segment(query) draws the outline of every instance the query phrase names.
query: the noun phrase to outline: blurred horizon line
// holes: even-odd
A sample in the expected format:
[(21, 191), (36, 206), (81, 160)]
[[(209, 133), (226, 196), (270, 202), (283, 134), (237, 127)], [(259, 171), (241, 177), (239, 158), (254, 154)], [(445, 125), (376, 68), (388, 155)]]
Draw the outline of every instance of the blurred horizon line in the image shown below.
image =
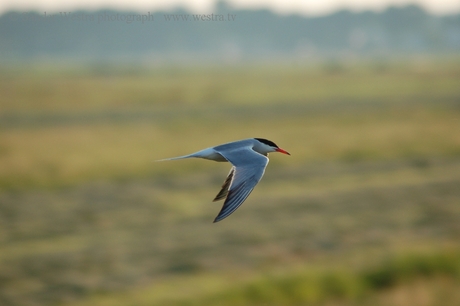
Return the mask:
[(415, 6), (420, 8), (428, 14), (439, 17), (455, 15), (460, 13), (460, 4), (447, 6), (443, 9), (434, 7), (435, 1), (432, 6), (418, 1), (399, 3), (388, 2), (383, 4), (377, 3), (368, 5), (368, 3), (359, 5), (351, 3), (338, 3), (327, 8), (320, 9), (314, 8), (315, 4), (310, 8), (298, 8), (294, 7), (288, 8), (281, 8), (277, 5), (268, 3), (250, 4), (235, 3), (231, 0), (212, 0), (208, 3), (200, 6), (188, 4), (184, 2), (169, 4), (162, 4), (147, 2), (143, 4), (139, 2), (130, 2), (127, 5), (119, 3), (105, 3), (103, 0), (99, 3), (92, 2), (86, 3), (80, 1), (70, 5), (37, 5), (36, 0), (32, 3), (18, 3), (16, 2), (0, 4), (0, 16), (12, 12), (32, 12), (56, 14), (56, 13), (77, 11), (94, 12), (106, 10), (111, 11), (136, 12), (142, 13), (148, 11), (152, 13), (163, 12), (185, 11), (195, 14), (209, 14), (214, 12), (221, 7), (225, 7), (233, 10), (254, 11), (270, 11), (277, 15), (284, 16), (299, 15), (306, 18), (323, 17), (332, 15), (342, 11), (347, 11), (353, 13), (381, 13), (393, 8), (399, 9), (404, 7)]
[(150, 12), (146, 14), (117, 10), (79, 11), (53, 14), (34, 12), (10, 12), (0, 16), (0, 41), (4, 42), (0, 47), (0, 62), (48, 59), (58, 60), (122, 61), (126, 60), (163, 62), (168, 61), (212, 61), (232, 63), (250, 61), (283, 61), (287, 60), (316, 61), (320, 59), (387, 59), (410, 56), (456, 56), (460, 48), (460, 14), (443, 17), (434, 16), (418, 5), (407, 5), (403, 7), (390, 7), (381, 13), (366, 11), (358, 14), (346, 9), (324, 17), (311, 17), (296, 15), (282, 15), (270, 10), (236, 10), (225, 2), (218, 2), (213, 14), (195, 14), (191, 11), (178, 9), (170, 12)]

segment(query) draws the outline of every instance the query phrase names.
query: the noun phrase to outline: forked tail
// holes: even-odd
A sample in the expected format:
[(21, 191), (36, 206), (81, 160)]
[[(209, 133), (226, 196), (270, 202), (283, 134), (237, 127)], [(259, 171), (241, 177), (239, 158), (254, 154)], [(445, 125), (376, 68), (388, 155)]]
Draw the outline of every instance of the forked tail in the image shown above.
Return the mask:
[(169, 158), (158, 160), (156, 160), (156, 162), (167, 161), (172, 160), (176, 160), (190, 158), (195, 156), (189, 155), (184, 155), (186, 156), (181, 156)]

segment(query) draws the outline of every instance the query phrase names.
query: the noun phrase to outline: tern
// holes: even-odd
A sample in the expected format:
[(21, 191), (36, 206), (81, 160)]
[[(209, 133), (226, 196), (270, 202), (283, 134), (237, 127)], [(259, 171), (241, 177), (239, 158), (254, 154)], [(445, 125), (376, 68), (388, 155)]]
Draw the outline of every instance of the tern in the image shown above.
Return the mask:
[(232, 167), (218, 194), (216, 196), (213, 201), (218, 201), (225, 198), (225, 201), (219, 213), (214, 220), (214, 223), (222, 220), (232, 214), (246, 199), (261, 179), (265, 171), (265, 169), (269, 161), (268, 154), (272, 152), (278, 152), (289, 155), (291, 154), (279, 147), (273, 142), (269, 140), (261, 138), (251, 138), (223, 144), (214, 147), (210, 147), (188, 155), (164, 159), (159, 161), (184, 159), (189, 158), (201, 158), (221, 162), (230, 162)]

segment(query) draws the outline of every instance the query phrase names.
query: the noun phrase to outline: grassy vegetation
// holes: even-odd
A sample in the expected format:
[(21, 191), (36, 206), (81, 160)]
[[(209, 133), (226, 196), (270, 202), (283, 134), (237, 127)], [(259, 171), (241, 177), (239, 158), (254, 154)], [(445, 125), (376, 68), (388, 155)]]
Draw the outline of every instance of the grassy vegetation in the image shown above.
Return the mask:
[[(251, 281), (242, 285), (233, 285), (219, 293), (209, 295), (193, 300), (186, 299), (176, 302), (177, 305), (274, 305), (327, 304), (338, 300), (345, 304), (376, 305), (375, 297), (376, 293), (419, 280), (426, 281), (426, 279), (436, 277), (443, 278), (445, 282), (454, 288), (459, 285), (460, 259), (459, 254), (445, 253), (425, 255), (406, 255), (395, 258), (391, 258), (378, 266), (355, 271), (345, 268), (326, 268), (302, 271), (293, 271), (279, 275), (267, 275), (260, 279)], [(453, 296), (443, 296), (442, 299), (450, 305), (457, 303), (449, 298), (458, 298), (458, 293), (448, 292)], [(429, 297), (440, 302), (439, 297)]]
[[(460, 266), (459, 252), (450, 250), (434, 253), (424, 252), (401, 254), (397, 256), (391, 256), (380, 262), (371, 266), (352, 267), (344, 265), (344, 262), (326, 265), (322, 264), (299, 266), (266, 271), (255, 276), (241, 271), (230, 273), (225, 279), (212, 274), (195, 274), (191, 277), (176, 278), (165, 280), (158, 285), (109, 296), (97, 296), (77, 305), (177, 305), (348, 305), (456, 305), (459, 297), (458, 291)], [(171, 286), (180, 286), (181, 290), (172, 290)], [(423, 291), (422, 297), (419, 291), (413, 296), (414, 290)]]
[[(122, 67), (5, 69), (0, 73), (0, 305), (198, 305), (455, 305), (459, 303), (460, 177), (459, 66), (455, 63), (420, 62), (401, 65), (359, 64), (334, 67), (273, 66), (130, 69)], [(211, 224), (221, 205), (210, 202), (228, 173), (228, 164), (196, 160), (156, 163), (157, 159), (189, 153), (204, 147), (248, 137), (268, 137), (293, 154), (289, 157), (272, 154), (267, 174), (243, 206), (229, 219), (217, 224)]]

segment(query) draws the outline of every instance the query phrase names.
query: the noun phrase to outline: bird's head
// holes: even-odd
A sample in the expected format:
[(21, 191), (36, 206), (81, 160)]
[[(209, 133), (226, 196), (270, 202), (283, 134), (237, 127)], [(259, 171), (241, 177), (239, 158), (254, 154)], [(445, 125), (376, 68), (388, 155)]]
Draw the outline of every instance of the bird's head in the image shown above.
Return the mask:
[(256, 145), (252, 148), (257, 152), (267, 156), (268, 153), (275, 152), (279, 152), (285, 154), (290, 155), (290, 153), (280, 148), (273, 142), (269, 140), (261, 138), (255, 138), (256, 142)]

